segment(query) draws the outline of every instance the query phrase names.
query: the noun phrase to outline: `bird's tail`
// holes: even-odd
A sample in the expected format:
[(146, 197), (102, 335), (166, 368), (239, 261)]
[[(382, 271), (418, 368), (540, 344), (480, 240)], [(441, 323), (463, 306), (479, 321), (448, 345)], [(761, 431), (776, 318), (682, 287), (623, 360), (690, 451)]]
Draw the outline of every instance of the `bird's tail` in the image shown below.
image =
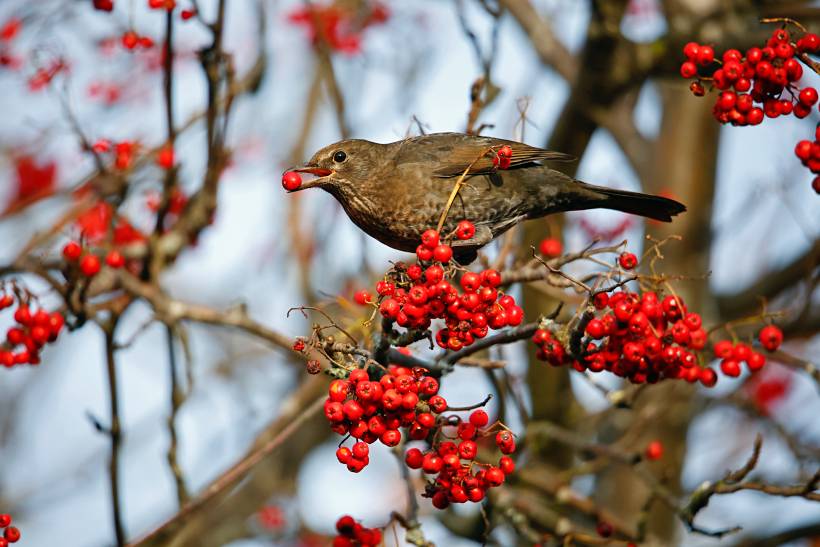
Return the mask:
[(660, 221), (671, 222), (673, 216), (686, 211), (686, 207), (681, 203), (665, 197), (592, 185), (577, 181), (587, 192), (583, 193), (590, 198), (581, 202), (579, 209), (604, 208), (637, 215)]

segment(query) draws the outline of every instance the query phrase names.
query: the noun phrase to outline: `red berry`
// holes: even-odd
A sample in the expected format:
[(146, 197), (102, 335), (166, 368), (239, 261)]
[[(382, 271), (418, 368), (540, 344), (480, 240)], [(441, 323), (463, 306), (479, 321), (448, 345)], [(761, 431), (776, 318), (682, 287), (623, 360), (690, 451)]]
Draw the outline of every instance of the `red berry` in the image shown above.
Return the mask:
[(467, 220), (462, 220), (458, 225), (456, 229), (456, 237), (460, 240), (468, 240), (472, 238), (475, 234), (475, 227), (473, 223)]
[(798, 43), (798, 47), (803, 51), (810, 53), (815, 53), (820, 47), (820, 39), (815, 33), (809, 33), (804, 35)]
[(706, 91), (703, 85), (700, 81), (693, 81), (690, 85), (690, 90), (695, 96), (700, 97), (704, 96)]
[(472, 412), (469, 418), (469, 422), (476, 427), (479, 428), (486, 426), (489, 421), (489, 415), (483, 410), (479, 409)]
[(112, 11), (114, 7), (113, 0), (93, 0), (93, 6), (96, 10), (108, 12)]
[(612, 525), (605, 521), (599, 521), (596, 526), (596, 531), (598, 535), (604, 538), (607, 538), (611, 536), (613, 532), (613, 528)]
[(180, 11), (180, 16), (182, 20), (188, 20), (192, 18), (197, 14), (196, 10), (192, 9), (184, 9)]
[(632, 253), (626, 252), (622, 252), (619, 257), (619, 264), (623, 269), (630, 270), (636, 267), (638, 263), (637, 257)]
[(438, 246), (439, 242), (439, 234), (436, 230), (430, 229), (424, 232), (421, 237), (422, 244), (426, 247), (430, 249), (434, 249)]
[(662, 443), (658, 440), (652, 440), (647, 446), (645, 450), (645, 457), (649, 460), (658, 460), (662, 457), (663, 453), (663, 447)]
[(688, 61), (682, 64), (680, 69), (680, 73), (682, 77), (689, 79), (695, 77), (697, 74), (697, 68), (694, 62)]
[(731, 91), (724, 91), (719, 96), (717, 104), (719, 108), (725, 111), (728, 111), (735, 107), (737, 97), (735, 93)]
[(762, 122), (764, 117), (764, 113), (762, 109), (755, 107), (747, 114), (747, 120), (750, 125), (757, 125)]
[(513, 152), (510, 146), (506, 145), (503, 145), (499, 150), (497, 154), (499, 156), (505, 158), (511, 158), (513, 153)]
[(695, 42), (689, 42), (684, 46), (683, 51), (684, 54), (688, 59), (693, 60), (698, 56), (700, 49), (700, 45)]
[(80, 245), (76, 242), (70, 240), (63, 248), (62, 253), (65, 259), (69, 261), (75, 261), (79, 259), (82, 253), (82, 249)]
[(705, 45), (700, 47), (697, 53), (697, 63), (703, 66), (707, 65), (713, 62), (714, 58), (714, 50), (711, 46)]
[(389, 447), (393, 447), (398, 445), (401, 440), (401, 434), (399, 430), (395, 429), (387, 429), (380, 437), (380, 441), (385, 445)]
[(747, 50), (746, 57), (747, 62), (751, 65), (755, 65), (762, 60), (762, 49), (754, 47)]
[(499, 467), (505, 475), (509, 475), (513, 472), (515, 468), (515, 464), (513, 460), (508, 456), (502, 456), (499, 461)]
[(362, 460), (366, 459), (369, 455), (369, 447), (367, 443), (361, 441), (354, 444), (351, 451), (353, 457)]
[(435, 474), (441, 471), (444, 465), (443, 459), (437, 455), (433, 453), (429, 453), (424, 456), (422, 466), (423, 471), (428, 474)]
[(717, 382), (717, 375), (713, 369), (709, 368), (704, 368), (699, 370), (699, 380), (704, 386), (709, 387), (713, 387)]
[(121, 41), (123, 46), (127, 49), (133, 49), (137, 46), (139, 39), (138, 35), (133, 31), (126, 31), (122, 36)]
[(101, 262), (98, 256), (92, 254), (88, 254), (83, 257), (80, 263), (80, 269), (85, 277), (92, 277), (97, 274), (100, 270), (101, 266)]
[(740, 367), (739, 362), (733, 359), (723, 359), (720, 364), (721, 371), (726, 375), (732, 377), (738, 377), (741, 371)]
[(10, 543), (15, 543), (20, 539), (21, 535), (19, 529), (13, 526), (9, 526), (11, 527), (6, 528), (4, 534), (4, 538)]
[(436, 246), (433, 252), (433, 257), (437, 262), (444, 263), (449, 263), (452, 257), (452, 251), (451, 247), (447, 245), (442, 244)]
[(417, 469), (421, 468), (423, 462), (424, 456), (422, 452), (417, 448), (411, 448), (406, 452), (405, 457), (405, 462), (408, 467), (412, 469)]
[(346, 447), (339, 447), (336, 452), (336, 456), (338, 461), (343, 464), (347, 464), (351, 457), (352, 453), (350, 449)]
[(561, 255), (563, 250), (561, 241), (557, 239), (552, 238), (548, 238), (541, 241), (539, 247), (540, 253), (544, 256), (548, 258), (553, 258), (557, 257)]
[(354, 300), (356, 304), (363, 306), (368, 304), (372, 302), (373, 298), (369, 291), (363, 289), (358, 291), (354, 295)]
[(774, 325), (769, 325), (760, 330), (759, 339), (761, 344), (767, 351), (776, 351), (782, 343), (783, 339), (783, 334), (780, 328)]
[(293, 191), (297, 189), (301, 186), (302, 182), (300, 174), (294, 171), (290, 171), (284, 173), (282, 177), (282, 184), (283, 188), (289, 191)]
[[(162, 148), (159, 151), (156, 158), (156, 163), (162, 168), (166, 169), (170, 169), (174, 164), (175, 160), (175, 156), (173, 147), (169, 145)], [(283, 184), (284, 182), (284, 176), (283, 178)]]
[(594, 318), (588, 323), (586, 328), (586, 332), (591, 338), (596, 339), (600, 339), (606, 336), (606, 328), (604, 324), (600, 319)]
[(125, 258), (120, 252), (116, 250), (112, 250), (106, 257), (106, 264), (110, 267), (116, 269), (123, 267), (125, 263)]
[(504, 481), (505, 476), (502, 470), (496, 467), (490, 467), (486, 470), (484, 478), (487, 484), (493, 487), (496, 487), (502, 484)]
[(811, 107), (818, 101), (818, 94), (817, 90), (812, 87), (806, 87), (800, 91), (798, 98), (801, 104)]

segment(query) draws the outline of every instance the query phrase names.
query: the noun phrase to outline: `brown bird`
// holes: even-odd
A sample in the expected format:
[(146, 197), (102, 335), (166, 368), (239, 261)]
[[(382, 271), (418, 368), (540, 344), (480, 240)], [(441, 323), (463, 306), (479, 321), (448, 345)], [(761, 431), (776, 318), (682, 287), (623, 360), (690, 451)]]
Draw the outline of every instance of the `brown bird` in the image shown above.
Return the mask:
[[(667, 222), (686, 209), (684, 205), (668, 198), (586, 184), (549, 167), (544, 162), (574, 160), (571, 156), (503, 139), (454, 133), (439, 133), (410, 138), (387, 144), (380, 144), (358, 139), (341, 141), (323, 148), (314, 154), (310, 161), (295, 171), (317, 175), (316, 179), (305, 182), (296, 191), (314, 187), (322, 188), (338, 200), (351, 220), (367, 234), (395, 249), (413, 252), (420, 243), (421, 234), (427, 229), (436, 228), (456, 182), (466, 172), (462, 186), (450, 209), (442, 233), (450, 233), (461, 219), (471, 220), (477, 229), (471, 240), (453, 242), (454, 251), (460, 262), (469, 262), (479, 249), (519, 222), (558, 212), (599, 208), (612, 209)], [(510, 165), (505, 169), (497, 169), (492, 161), (503, 146), (511, 147)]]

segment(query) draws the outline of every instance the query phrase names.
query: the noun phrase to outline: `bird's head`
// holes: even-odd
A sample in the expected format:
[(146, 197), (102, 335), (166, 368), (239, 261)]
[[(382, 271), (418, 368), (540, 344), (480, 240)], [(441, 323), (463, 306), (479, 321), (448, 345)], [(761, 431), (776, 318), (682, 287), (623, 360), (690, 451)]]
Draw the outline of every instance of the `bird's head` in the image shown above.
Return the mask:
[(364, 140), (356, 139), (341, 141), (325, 147), (316, 152), (306, 164), (295, 169), (296, 172), (314, 175), (318, 178), (307, 181), (294, 191), (302, 190), (307, 188), (320, 187), (332, 193), (350, 188), (354, 188), (363, 182), (368, 180), (374, 169), (379, 163), (379, 150), (383, 145)]

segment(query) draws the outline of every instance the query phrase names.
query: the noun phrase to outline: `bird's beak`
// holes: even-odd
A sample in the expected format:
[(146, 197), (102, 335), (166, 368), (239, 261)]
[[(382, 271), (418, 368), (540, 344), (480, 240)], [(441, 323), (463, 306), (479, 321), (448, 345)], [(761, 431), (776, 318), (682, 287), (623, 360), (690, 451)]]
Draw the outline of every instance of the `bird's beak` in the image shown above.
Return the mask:
[(328, 177), (333, 174), (332, 170), (317, 167), (315, 164), (306, 164), (302, 166), (291, 170), (293, 171), (305, 174), (313, 175), (318, 178), (305, 181), (301, 186), (293, 191), (300, 191), (309, 188), (320, 186), (328, 181)]

